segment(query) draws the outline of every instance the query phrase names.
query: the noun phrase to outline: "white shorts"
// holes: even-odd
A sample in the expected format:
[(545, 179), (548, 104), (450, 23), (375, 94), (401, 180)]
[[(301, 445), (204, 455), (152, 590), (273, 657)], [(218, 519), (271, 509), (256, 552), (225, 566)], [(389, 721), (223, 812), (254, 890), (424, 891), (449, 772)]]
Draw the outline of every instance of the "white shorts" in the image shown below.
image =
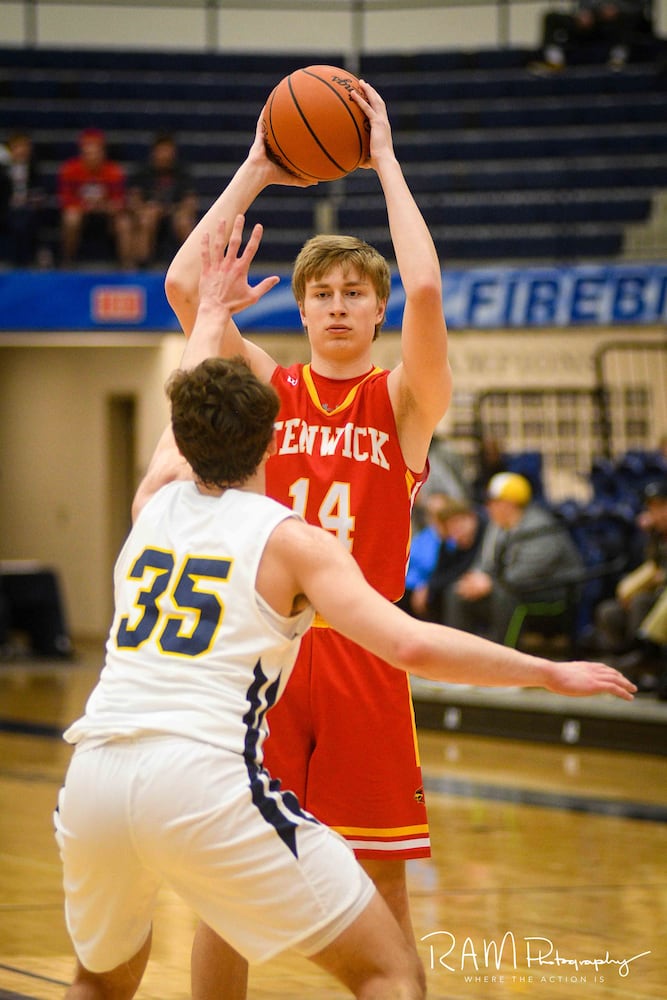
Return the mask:
[(95, 972), (109, 971), (129, 959), (142, 947), (150, 930), (157, 892), (164, 881), (211, 927), (251, 962), (264, 961), (290, 946), (309, 956), (330, 944), (368, 905), (375, 889), (343, 839), (301, 810), (294, 795), (279, 792), (265, 771), (249, 768), (240, 755), (187, 739), (160, 737), (111, 742), (94, 748), (79, 747), (72, 758), (55, 816), (56, 837), (63, 861), (66, 921), (77, 954), (84, 967)]

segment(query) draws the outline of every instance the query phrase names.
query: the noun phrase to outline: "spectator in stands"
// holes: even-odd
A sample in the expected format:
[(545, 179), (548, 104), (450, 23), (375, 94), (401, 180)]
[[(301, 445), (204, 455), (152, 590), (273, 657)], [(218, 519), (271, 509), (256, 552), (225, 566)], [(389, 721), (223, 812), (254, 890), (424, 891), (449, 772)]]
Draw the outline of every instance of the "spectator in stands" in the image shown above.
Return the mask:
[(617, 71), (624, 67), (630, 55), (632, 42), (643, 36), (652, 36), (651, 0), (576, 0), (569, 11), (550, 11), (544, 17), (540, 61), (529, 63), (529, 71), (538, 74), (558, 73), (565, 68), (568, 51), (574, 48), (595, 44), (603, 45), (608, 53), (608, 66)]
[(443, 436), (436, 434), (432, 438), (428, 453), (429, 469), (428, 478), (417, 495), (412, 514), (412, 527), (413, 533), (419, 532), (433, 522), (429, 516), (428, 505), (429, 498), (435, 494), (444, 495), (461, 500), (467, 500), (469, 496), (469, 485), (466, 479), (463, 457), (454, 450)]
[(171, 134), (161, 133), (155, 137), (148, 160), (130, 181), (128, 202), (133, 226), (133, 257), (139, 266), (151, 265), (161, 258), (170, 259), (191, 232), (197, 220), (197, 196), (195, 186), (189, 171), (179, 158), (176, 142)]
[(501, 443), (496, 436), (486, 435), (480, 440), (476, 474), (471, 485), (472, 498), (477, 503), (483, 503), (486, 498), (487, 487), (492, 476), (499, 472), (507, 471), (504, 453)]
[(436, 566), (443, 537), (439, 525), (439, 516), (453, 501), (443, 492), (433, 492), (426, 497), (422, 505), (425, 521), (424, 527), (412, 536), (406, 579), (406, 587), (404, 595), (398, 603), (401, 608), (416, 617), (429, 618), (427, 604), (429, 580)]
[(18, 267), (27, 267), (35, 262), (39, 241), (39, 235), (44, 198), (44, 193), (30, 135), (26, 132), (17, 130), (9, 136), (6, 147), (5, 174), (6, 209), (4, 215), (4, 224), (7, 246), (7, 257), (10, 263)]
[(488, 514), (483, 507), (459, 500), (451, 500), (437, 512), (436, 523), (441, 539), (437, 560), (428, 582), (426, 602), (427, 616), (432, 620), (444, 623), (448, 622), (448, 609), (450, 597), (459, 579), (472, 568), (481, 557), (482, 546), (495, 536), (495, 527), (489, 528)]
[(663, 585), (659, 595), (648, 614), (640, 624), (638, 634), (640, 641), (652, 643), (667, 648), (667, 587)]
[(99, 129), (87, 128), (79, 136), (79, 155), (65, 162), (59, 171), (58, 188), (62, 226), (62, 258), (66, 265), (77, 260), (82, 240), (89, 239), (100, 245), (102, 254), (114, 256), (123, 267), (131, 267), (132, 261), (129, 215), (126, 210), (126, 175), (121, 165), (107, 157), (105, 136)]
[(632, 674), (638, 677), (639, 682), (637, 686), (641, 691), (645, 678), (649, 681), (645, 686), (656, 691), (658, 698), (663, 701), (667, 700), (667, 587), (663, 586), (662, 590), (649, 613), (641, 623), (638, 635), (641, 653), (640, 670), (635, 669)]
[(573, 572), (582, 569), (582, 560), (565, 526), (546, 508), (532, 502), (531, 484), (521, 475), (505, 472), (494, 475), (488, 485), (486, 506), (491, 521), (497, 530), (480, 548), (479, 557), (452, 589), (447, 605), (448, 623), (464, 630), (479, 632), (499, 642), (504, 642), (514, 609), (528, 597), (533, 601), (555, 601), (565, 597), (565, 588), (556, 581), (559, 574)]
[(456, 499), (464, 501), (468, 499), (470, 490), (465, 474), (463, 458), (450, 444), (445, 437), (439, 434), (434, 434), (428, 454), (429, 464), (429, 476), (420, 493), (418, 498), (427, 497), (434, 493), (440, 493)]
[(638, 518), (638, 523), (645, 534), (644, 561), (619, 581), (614, 597), (599, 604), (595, 612), (595, 649), (620, 654), (631, 654), (623, 661), (619, 661), (619, 667), (624, 669), (637, 668), (642, 665), (647, 651), (642, 642), (643, 638), (650, 639), (650, 630), (646, 633), (646, 618), (662, 595), (667, 577), (667, 479), (648, 483), (644, 491), (644, 508)]

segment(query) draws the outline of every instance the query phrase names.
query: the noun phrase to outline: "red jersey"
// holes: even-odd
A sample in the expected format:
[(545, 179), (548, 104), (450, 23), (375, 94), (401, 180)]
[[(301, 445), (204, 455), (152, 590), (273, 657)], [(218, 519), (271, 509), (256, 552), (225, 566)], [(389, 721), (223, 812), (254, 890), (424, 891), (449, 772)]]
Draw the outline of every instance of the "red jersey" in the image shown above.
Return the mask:
[[(403, 458), (387, 385), (388, 371), (376, 367), (358, 379), (341, 382), (313, 375), (310, 364), (276, 368), (271, 381), (281, 400), (277, 431), (277, 453), (267, 463), (267, 494), (301, 514), (306, 520), (335, 534), (350, 550), (372, 586), (392, 602), (403, 594), (410, 539), (410, 519), (414, 500), (426, 476), (426, 470), (418, 475), (408, 468)], [(327, 391), (334, 401), (327, 408)], [(315, 381), (320, 385), (321, 400)]]
[(101, 200), (110, 202), (115, 208), (122, 208), (125, 198), (125, 175), (123, 169), (114, 161), (104, 161), (96, 171), (91, 171), (81, 158), (75, 157), (65, 162), (60, 171), (58, 183), (58, 190), (61, 208), (79, 207), (85, 209), (87, 202)]

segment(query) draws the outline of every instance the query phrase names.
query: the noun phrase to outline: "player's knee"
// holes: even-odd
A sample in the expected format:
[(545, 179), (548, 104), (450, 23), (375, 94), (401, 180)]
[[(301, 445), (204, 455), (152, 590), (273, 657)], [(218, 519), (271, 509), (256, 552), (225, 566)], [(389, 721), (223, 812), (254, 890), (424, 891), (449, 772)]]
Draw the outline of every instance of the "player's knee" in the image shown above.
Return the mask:
[(417, 985), (419, 990), (418, 996), (421, 998), (426, 996), (427, 992), (427, 985), (425, 967), (417, 955), (415, 958), (415, 969)]
[(420, 999), (426, 996), (427, 989), (425, 969), (423, 964), (416, 952), (410, 949), (408, 957), (409, 963), (408, 975), (412, 991), (409, 995)]
[(391, 997), (395, 1000), (423, 1000), (426, 996), (426, 982), (423, 968), (417, 960), (410, 955), (405, 965), (380, 976), (371, 976), (363, 983), (355, 993), (357, 1000), (383, 1000), (387, 997)]

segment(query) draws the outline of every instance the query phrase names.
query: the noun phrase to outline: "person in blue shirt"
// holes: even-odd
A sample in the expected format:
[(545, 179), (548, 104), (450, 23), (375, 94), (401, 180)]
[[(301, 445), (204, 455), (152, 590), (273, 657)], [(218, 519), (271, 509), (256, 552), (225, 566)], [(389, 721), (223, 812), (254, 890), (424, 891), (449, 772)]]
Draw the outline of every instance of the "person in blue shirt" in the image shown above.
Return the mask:
[(405, 593), (399, 604), (401, 608), (416, 617), (425, 618), (430, 616), (428, 612), (428, 593), (430, 577), (436, 567), (444, 537), (440, 528), (439, 514), (452, 502), (446, 494), (439, 492), (433, 492), (427, 496), (421, 505), (425, 521), (424, 527), (414, 533), (412, 538), (406, 578), (406, 586)]

